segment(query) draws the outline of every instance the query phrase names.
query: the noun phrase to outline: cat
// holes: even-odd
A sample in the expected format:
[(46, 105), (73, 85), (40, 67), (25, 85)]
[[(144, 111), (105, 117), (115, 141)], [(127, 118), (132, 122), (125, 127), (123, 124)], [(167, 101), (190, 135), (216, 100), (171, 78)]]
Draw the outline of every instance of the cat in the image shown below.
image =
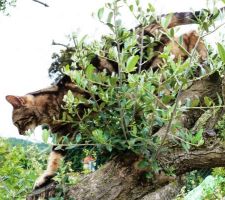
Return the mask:
[[(75, 132), (70, 124), (65, 124), (60, 121), (63, 112), (62, 107), (64, 95), (70, 90), (72, 91), (74, 95), (80, 95), (86, 98), (91, 98), (91, 94), (73, 84), (68, 78), (64, 78), (56, 84), (51, 86), (48, 88), (34, 92), (29, 93), (23, 96), (18, 96), (10, 95), (6, 96), (6, 100), (13, 106), (13, 110), (12, 119), (15, 126), (17, 127), (20, 134), (25, 134), (26, 130), (33, 129), (39, 125), (46, 124), (49, 126), (52, 132), (62, 136), (71, 132)], [(53, 147), (48, 160), (47, 168), (41, 176), (36, 181), (33, 188), (38, 188), (46, 184), (55, 174), (59, 166), (60, 161), (66, 153), (66, 149), (57, 149), (55, 145)], [(168, 27), (170, 28), (178, 25), (196, 23), (196, 18), (200, 13), (199, 11), (194, 13), (189, 12), (185, 13), (175, 13), (172, 18), (171, 22)], [(105, 68), (110, 73), (119, 71), (117, 63), (113, 63), (104, 58), (96, 56), (92, 62), (98, 71), (103, 71)], [(190, 32), (192, 33), (184, 34), (183, 39), (185, 44), (185, 48), (189, 53), (196, 44), (199, 37), (196, 32)], [(201, 59), (205, 60), (207, 53), (204, 43), (200, 39), (200, 42), (196, 48), (200, 55)], [(153, 34), (158, 29), (162, 28), (157, 23), (148, 26), (145, 30), (145, 34)], [(186, 57), (177, 45), (173, 44), (172, 50), (177, 56), (182, 56)], [(152, 65), (153, 62), (156, 65), (160, 64), (161, 60), (156, 57), (147, 65)], [(78, 112), (82, 113), (86, 106), (84, 105), (78, 108)], [(173, 43), (167, 39), (169, 38), (164, 38), (165, 42), (164, 46)]]
[[(41, 90), (35, 92), (29, 93), (23, 96), (16, 96), (10, 95), (6, 96), (6, 100), (13, 106), (13, 114), (12, 116), (13, 124), (17, 127), (20, 134), (24, 135), (27, 130), (33, 129), (39, 125), (47, 124), (53, 132), (63, 136), (64, 135), (68, 135), (68, 133), (71, 133), (72, 127), (70, 124), (64, 124), (60, 122), (62, 111), (63, 98), (65, 94), (67, 94), (68, 90), (72, 91), (74, 95), (80, 95), (86, 98), (90, 98), (90, 95), (70, 82), (68, 77), (66, 77), (57, 84)], [(66, 150), (62, 148), (63, 149), (56, 150), (54, 145), (49, 157), (47, 166), (47, 170), (39, 177), (34, 185), (34, 188), (38, 188), (46, 183), (54, 176), (56, 171), (59, 167), (60, 161), (65, 154)], [(83, 108), (80, 109), (83, 110)]]

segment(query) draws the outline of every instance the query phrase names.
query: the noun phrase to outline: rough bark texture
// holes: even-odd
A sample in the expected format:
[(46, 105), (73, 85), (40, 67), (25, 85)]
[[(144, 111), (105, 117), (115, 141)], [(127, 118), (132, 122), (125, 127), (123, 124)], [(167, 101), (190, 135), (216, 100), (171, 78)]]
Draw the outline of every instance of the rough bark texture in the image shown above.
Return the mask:
[[(125, 154), (126, 158), (119, 156), (108, 163), (103, 167), (95, 173), (91, 174), (87, 177), (80, 183), (74, 187), (71, 188), (67, 194), (67, 197), (74, 197), (78, 200), (86, 199), (87, 200), (95, 200), (99, 199), (104, 200), (115, 200), (113, 199), (122, 200), (129, 199), (133, 200), (140, 199), (154, 199), (158, 192), (156, 192), (150, 195), (148, 194), (152, 191), (154, 191), (157, 189), (162, 192), (162, 189), (161, 187), (168, 183), (169, 179), (167, 179), (163, 182), (157, 180), (153, 182), (148, 182), (142, 178), (142, 173), (135, 168), (135, 163), (137, 160), (132, 158), (136, 157), (133, 155)], [(177, 193), (177, 189), (183, 184), (179, 181), (174, 181), (174, 183), (167, 186), (163, 189), (163, 193), (167, 196), (166, 200), (169, 196), (173, 196)], [(87, 182), (90, 183), (91, 187), (87, 187)], [(163, 199), (162, 197), (159, 199)]]
[(43, 199), (47, 199), (51, 197), (54, 197), (56, 192), (56, 185), (55, 183), (51, 183), (47, 185), (46, 186), (39, 189), (35, 190), (30, 194), (28, 195), (26, 199), (29, 200), (37, 200), (43, 198)]
[[(196, 130), (201, 127), (205, 127), (204, 140), (204, 145), (193, 148), (188, 152), (173, 143), (173, 135), (166, 133), (166, 127), (162, 127), (156, 134), (162, 137), (167, 136), (165, 145), (171, 149), (166, 153), (159, 153), (158, 160), (161, 166), (173, 166), (175, 170), (176, 178), (158, 174), (154, 177), (153, 181), (147, 181), (143, 179), (143, 172), (137, 169), (136, 165), (138, 158), (134, 155), (130, 153), (125, 153), (116, 157), (95, 172), (88, 175), (73, 187), (69, 188), (64, 198), (69, 199), (73, 198), (77, 200), (148, 200), (155, 199), (166, 200), (171, 199), (177, 195), (183, 185), (181, 178), (184, 173), (195, 169), (208, 168), (220, 166), (225, 166), (225, 159), (224, 155), (225, 151), (225, 145), (219, 140), (215, 130), (214, 129), (215, 125), (224, 113), (224, 109), (217, 109), (213, 115), (209, 109), (209, 113), (199, 110), (191, 110), (184, 113), (180, 120), (184, 127), (190, 130)], [(215, 75), (202, 80), (199, 80), (195, 82), (187, 89), (183, 92), (180, 98), (181, 103), (184, 103), (186, 98), (195, 99), (197, 96), (203, 104), (204, 95), (217, 100), (217, 94), (223, 95), (223, 82)], [(37, 199), (37, 196), (41, 196), (47, 198), (54, 196), (56, 188), (54, 184), (46, 189), (35, 191), (26, 198), (29, 200)], [(209, 134), (210, 130), (213, 134)]]

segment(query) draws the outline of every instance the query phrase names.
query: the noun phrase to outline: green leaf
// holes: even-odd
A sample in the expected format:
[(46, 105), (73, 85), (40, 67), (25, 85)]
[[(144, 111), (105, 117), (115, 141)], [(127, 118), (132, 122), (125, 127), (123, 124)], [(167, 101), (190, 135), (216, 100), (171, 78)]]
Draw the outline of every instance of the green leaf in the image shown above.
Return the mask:
[(149, 172), (148, 171), (145, 175), (146, 178), (149, 179), (155, 178), (154, 177), (153, 173)]
[(105, 144), (106, 142), (103, 132), (101, 129), (97, 129), (92, 132), (92, 133), (96, 141), (101, 144)]
[(137, 136), (137, 127), (138, 126), (134, 125), (133, 124), (132, 129), (131, 135), (133, 136)]
[(128, 73), (134, 71), (135, 71), (136, 67), (137, 69), (136, 65), (139, 59), (139, 56), (137, 55), (134, 56), (134, 55), (130, 57), (129, 57), (127, 61), (126, 68), (125, 70), (127, 74)]
[(93, 75), (95, 70), (95, 67), (91, 64), (89, 65), (88, 65), (85, 71), (85, 73), (88, 79), (92, 80), (93, 79)]
[(103, 16), (104, 10), (104, 8), (100, 8), (98, 11), (98, 17), (101, 22)]
[(219, 105), (222, 105), (223, 103), (223, 101), (219, 94), (217, 92), (217, 96)]
[(76, 136), (76, 143), (79, 143), (81, 141), (82, 137), (80, 133), (79, 132)]
[(111, 24), (112, 19), (113, 15), (113, 12), (111, 12), (108, 14), (107, 23)]
[(162, 101), (164, 104), (168, 104), (172, 99), (173, 101), (173, 96), (171, 95), (163, 95), (162, 100)]
[(137, 0), (135, 1), (137, 6), (140, 5), (140, 0)]
[(205, 69), (203, 68), (205, 67), (200, 66), (200, 70), (201, 74), (200, 72), (201, 76), (203, 76), (207, 73)]
[(188, 143), (182, 142), (182, 144), (181, 142), (182, 146), (187, 153), (189, 152), (190, 146)]
[(183, 45), (183, 36), (182, 35), (178, 37), (178, 43), (181, 45)]
[(168, 14), (164, 19), (163, 17), (161, 22), (163, 27), (166, 28), (167, 28), (171, 21), (173, 15), (172, 14)]
[(148, 3), (148, 8), (150, 12), (155, 12), (155, 10), (154, 6), (150, 3)]
[(224, 64), (225, 64), (225, 49), (224, 49), (223, 45), (222, 45), (219, 43), (217, 43), (217, 46), (220, 57)]
[(203, 22), (202, 25), (203, 29), (207, 31), (208, 33), (209, 29), (209, 25), (208, 20), (207, 22)]
[(185, 102), (186, 107), (190, 107), (191, 106), (191, 102), (190, 98), (186, 98), (186, 104)]
[(154, 171), (155, 172), (159, 172), (160, 168), (160, 167), (157, 162), (157, 160), (152, 160), (151, 163), (151, 167)]
[(197, 146), (200, 146), (204, 144), (204, 139), (202, 137), (198, 142)]
[[(213, 13), (213, 17), (212, 15), (211, 20), (215, 20), (219, 15), (221, 13), (220, 9), (216, 8), (215, 9)], [(225, 0), (221, 0), (223, 1), (224, 4), (225, 2)]]
[(108, 26), (111, 31), (114, 31), (114, 25), (110, 23), (106, 23), (107, 27)]
[(200, 101), (197, 97), (196, 99), (192, 100), (191, 103), (191, 107), (197, 107), (199, 105)]
[(143, 169), (145, 169), (150, 166), (150, 163), (146, 160), (142, 160), (138, 162), (138, 168)]
[(129, 8), (131, 12), (133, 12), (134, 6), (132, 5), (130, 5)]
[(204, 130), (202, 129), (200, 129), (195, 135), (193, 139), (192, 143), (197, 144), (197, 146), (200, 146), (204, 144), (203, 133)]
[(67, 145), (66, 150), (74, 149), (76, 146), (77, 145), (72, 145), (72, 144), (68, 146)]
[(174, 37), (175, 32), (174, 29), (175, 28), (171, 28), (169, 32), (170, 33), (170, 37)]
[(66, 121), (67, 117), (67, 113), (65, 112), (63, 112), (62, 116), (62, 120), (65, 121)]
[(204, 139), (203, 138), (202, 133), (203, 135), (203, 129), (201, 129), (194, 135), (193, 136), (191, 140), (191, 143), (196, 144), (198, 144), (200, 140)]
[(44, 129), (42, 133), (42, 141), (43, 139), (44, 143), (47, 143), (49, 138), (49, 134), (50, 135), (48, 130), (46, 129)]
[(112, 151), (112, 145), (106, 145), (106, 149), (110, 152)]
[(65, 73), (66, 73), (70, 71), (70, 65), (68, 64), (64, 67)]
[(205, 103), (207, 107), (209, 107), (213, 104), (213, 100), (210, 98), (206, 96), (204, 98), (204, 103)]
[(62, 146), (61, 145), (57, 145), (56, 149), (55, 147), (54, 150), (58, 150), (62, 149)]

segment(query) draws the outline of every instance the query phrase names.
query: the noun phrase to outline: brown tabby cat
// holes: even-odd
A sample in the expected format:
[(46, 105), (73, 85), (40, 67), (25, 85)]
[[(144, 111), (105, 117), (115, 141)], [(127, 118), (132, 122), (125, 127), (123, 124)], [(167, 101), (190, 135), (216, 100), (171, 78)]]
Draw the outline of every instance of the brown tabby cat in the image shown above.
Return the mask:
[[(23, 135), (28, 129), (33, 129), (39, 125), (46, 124), (51, 128), (52, 132), (56, 133), (60, 135), (68, 135), (68, 133), (71, 133), (72, 128), (70, 124), (63, 124), (60, 122), (62, 111), (63, 98), (66, 93), (70, 90), (76, 95), (81, 95), (85, 98), (90, 98), (89, 94), (83, 91), (77, 87), (73, 84), (69, 82), (67, 78), (65, 78), (57, 84), (59, 85), (52, 86), (48, 88), (34, 92), (28, 94), (23, 96), (16, 96), (10, 95), (6, 96), (6, 100), (13, 106), (13, 114), (12, 119), (14, 124), (18, 129), (19, 133)], [(54, 146), (50, 155), (48, 163), (47, 169), (38, 179), (35, 184), (35, 188), (37, 188), (48, 182), (49, 179), (54, 176), (57, 169), (58, 169), (60, 160), (65, 155), (65, 150), (55, 150), (55, 146)]]
[[(52, 132), (61, 135), (65, 135), (74, 131), (70, 124), (63, 124), (60, 122), (62, 111), (63, 97), (70, 89), (75, 96), (80, 95), (86, 98), (91, 98), (89, 94), (76, 86), (65, 78), (56, 85), (50, 87), (36, 92), (33, 92), (23, 96), (16, 96), (10, 95), (6, 96), (6, 100), (13, 106), (13, 113), (12, 117), (14, 125), (18, 128), (20, 134), (24, 134), (26, 130), (35, 128), (39, 125), (46, 124), (51, 128)], [(50, 178), (54, 176), (56, 171), (59, 167), (59, 163), (65, 152), (64, 150), (56, 150), (54, 146), (49, 158), (47, 169), (37, 180), (35, 184), (35, 188), (43, 186)], [(171, 22), (168, 27), (170, 28), (179, 25), (195, 23), (196, 18), (201, 12), (192, 13), (188, 12), (186, 13), (175, 13), (172, 18)], [(94, 66), (101, 71), (104, 69), (108, 70), (109, 72), (118, 71), (115, 67), (116, 65), (105, 59), (97, 57), (93, 62)], [(183, 38), (184, 42), (184, 47), (189, 53), (194, 47), (199, 37), (195, 31), (188, 34), (184, 34)], [(187, 56), (176, 43), (166, 39), (164, 45), (172, 44), (172, 53), (174, 53), (176, 58), (181, 57), (186, 58)], [(204, 44), (201, 39), (197, 46), (197, 50), (202, 60), (206, 59), (207, 51)], [(157, 30), (162, 29), (157, 23), (148, 26), (145, 30), (145, 34), (152, 34), (154, 35)], [(159, 65), (161, 61), (157, 56), (151, 63), (151, 65)], [(78, 112), (83, 110), (85, 106), (79, 108)], [(143, 67), (144, 69), (148, 67)]]

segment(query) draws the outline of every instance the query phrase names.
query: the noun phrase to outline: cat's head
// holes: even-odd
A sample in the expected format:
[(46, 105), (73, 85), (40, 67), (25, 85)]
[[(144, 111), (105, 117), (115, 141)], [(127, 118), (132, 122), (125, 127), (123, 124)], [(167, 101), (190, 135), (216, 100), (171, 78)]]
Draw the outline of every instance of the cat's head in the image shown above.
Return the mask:
[(38, 110), (38, 108), (35, 102), (35, 97), (32, 95), (18, 96), (8, 95), (7, 97), (6, 95), (6, 100), (13, 106), (13, 110), (12, 119), (15, 126), (17, 127), (20, 134), (24, 135), (26, 131), (27, 131), (30, 129), (32, 130), (38, 126), (40, 122), (40, 113)]

